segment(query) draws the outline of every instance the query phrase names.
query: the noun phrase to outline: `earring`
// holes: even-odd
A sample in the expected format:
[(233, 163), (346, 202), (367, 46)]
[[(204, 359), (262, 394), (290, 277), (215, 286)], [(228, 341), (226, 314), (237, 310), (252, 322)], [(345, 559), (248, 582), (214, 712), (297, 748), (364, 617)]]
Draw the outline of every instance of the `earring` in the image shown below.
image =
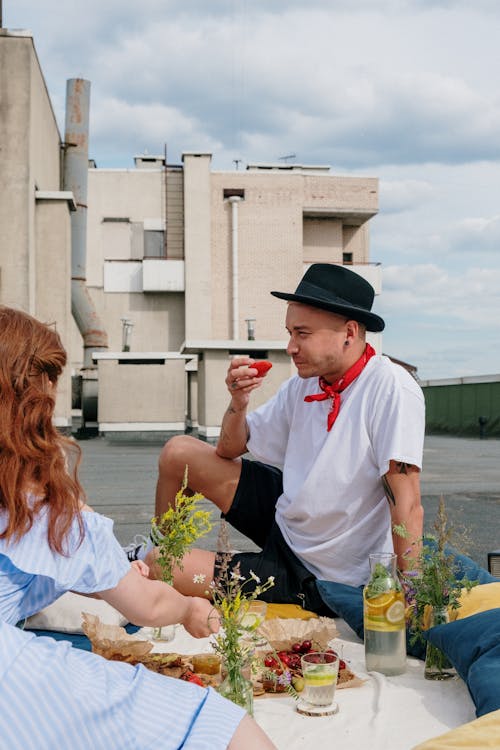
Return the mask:
[(348, 346), (349, 345), (349, 341), (346, 340), (344, 343), (344, 346)]

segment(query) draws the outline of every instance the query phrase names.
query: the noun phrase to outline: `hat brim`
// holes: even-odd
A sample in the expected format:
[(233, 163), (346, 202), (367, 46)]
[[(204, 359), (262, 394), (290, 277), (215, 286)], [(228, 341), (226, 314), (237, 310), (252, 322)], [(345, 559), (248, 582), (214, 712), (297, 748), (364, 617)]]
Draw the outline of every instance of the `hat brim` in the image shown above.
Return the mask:
[(331, 303), (306, 295), (286, 293), (271, 291), (271, 295), (284, 300), (297, 302), (329, 311), (337, 314), (344, 315), (365, 325), (367, 330), (373, 332), (380, 332), (384, 330), (385, 326), (385, 321), (379, 316), (362, 308), (347, 304), (335, 303)]

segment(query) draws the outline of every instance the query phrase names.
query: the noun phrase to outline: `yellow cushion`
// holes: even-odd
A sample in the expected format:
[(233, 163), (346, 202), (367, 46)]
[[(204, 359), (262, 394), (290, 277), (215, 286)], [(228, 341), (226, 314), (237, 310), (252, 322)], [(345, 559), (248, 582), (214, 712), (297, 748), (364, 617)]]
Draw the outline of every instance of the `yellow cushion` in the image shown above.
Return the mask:
[(498, 750), (500, 743), (500, 709), (489, 713), (475, 720), (439, 736), (426, 741), (414, 747), (413, 750), (484, 750), (484, 748), (494, 748)]
[(461, 605), (456, 612), (456, 619), (462, 619), (487, 610), (500, 607), (500, 582), (494, 582), (486, 584), (478, 585), (469, 590), (463, 588), (460, 600)]
[(266, 619), (280, 618), (309, 619), (319, 617), (315, 613), (304, 609), (299, 605), (293, 604), (269, 603), (267, 608)]

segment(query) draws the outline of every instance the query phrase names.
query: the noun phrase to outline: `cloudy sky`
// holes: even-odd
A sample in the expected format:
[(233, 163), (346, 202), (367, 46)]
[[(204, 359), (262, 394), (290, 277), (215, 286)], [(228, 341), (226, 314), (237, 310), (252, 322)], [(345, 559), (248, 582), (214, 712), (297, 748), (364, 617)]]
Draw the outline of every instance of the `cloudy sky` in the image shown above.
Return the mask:
[(421, 379), (500, 373), (500, 51), (500, 3), (496, 0), (140, 0), (3, 0), (4, 27), (31, 29), (62, 133), (66, 78), (83, 77), (92, 81), (90, 153), (100, 167), (133, 167), (133, 156), (141, 152), (162, 153), (167, 143), (169, 163), (179, 163), (182, 151), (205, 150), (213, 153), (213, 169), (231, 169), (252, 162), (274, 162), (293, 153), (298, 163), (330, 165), (334, 174), (371, 176), (380, 178), (380, 212), (371, 223), (371, 260), (383, 263), (383, 292), (374, 309), (387, 320), (383, 351), (416, 365)]

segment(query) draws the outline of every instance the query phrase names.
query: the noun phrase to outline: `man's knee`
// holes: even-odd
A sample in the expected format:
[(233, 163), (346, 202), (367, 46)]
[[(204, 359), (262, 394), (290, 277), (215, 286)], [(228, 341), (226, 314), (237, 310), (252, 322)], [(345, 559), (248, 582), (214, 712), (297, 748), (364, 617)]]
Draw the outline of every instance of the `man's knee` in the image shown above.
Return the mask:
[(166, 472), (183, 474), (187, 464), (190, 465), (195, 461), (197, 456), (206, 448), (212, 448), (196, 438), (186, 435), (177, 435), (168, 440), (162, 449), (159, 458), (159, 468), (160, 474)]
[(161, 450), (160, 456), (158, 462), (160, 466), (160, 469), (177, 464), (181, 465), (192, 448), (192, 443), (196, 442), (196, 438), (191, 437), (188, 435), (176, 435), (167, 441)]

